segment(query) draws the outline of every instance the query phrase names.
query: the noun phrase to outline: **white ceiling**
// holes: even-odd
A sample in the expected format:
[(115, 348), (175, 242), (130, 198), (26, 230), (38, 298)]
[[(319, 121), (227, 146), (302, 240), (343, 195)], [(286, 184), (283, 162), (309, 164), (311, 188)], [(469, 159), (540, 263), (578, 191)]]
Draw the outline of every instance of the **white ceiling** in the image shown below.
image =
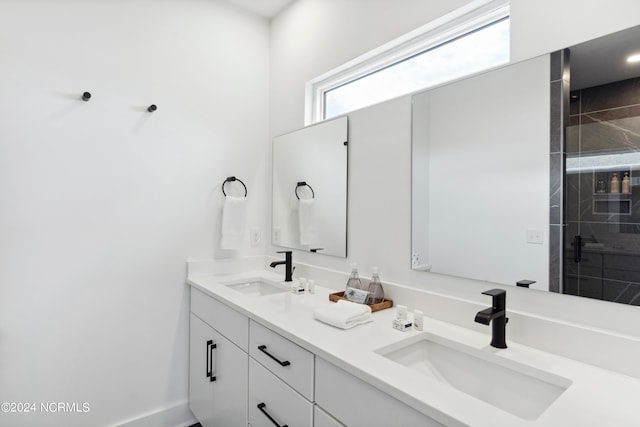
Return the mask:
[(629, 63), (625, 61), (629, 55), (640, 52), (640, 26), (638, 26), (570, 47), (570, 62), (571, 66), (570, 85), (572, 90), (595, 86), (640, 76), (640, 63)]
[(274, 16), (290, 3), (295, 0), (224, 0), (230, 3), (234, 4), (244, 9), (251, 11), (267, 18), (271, 18)]

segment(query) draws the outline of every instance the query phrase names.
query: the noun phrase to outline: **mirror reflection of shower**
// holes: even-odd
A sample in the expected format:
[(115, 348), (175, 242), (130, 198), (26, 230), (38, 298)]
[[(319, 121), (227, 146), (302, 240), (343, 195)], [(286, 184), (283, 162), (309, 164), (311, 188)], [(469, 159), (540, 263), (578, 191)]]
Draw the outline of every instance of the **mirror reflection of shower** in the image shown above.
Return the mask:
[(627, 61), (632, 56), (640, 52), (640, 26), (570, 48), (570, 79), (569, 116), (566, 128), (565, 204), (564, 269), (563, 293), (640, 306), (640, 62)]

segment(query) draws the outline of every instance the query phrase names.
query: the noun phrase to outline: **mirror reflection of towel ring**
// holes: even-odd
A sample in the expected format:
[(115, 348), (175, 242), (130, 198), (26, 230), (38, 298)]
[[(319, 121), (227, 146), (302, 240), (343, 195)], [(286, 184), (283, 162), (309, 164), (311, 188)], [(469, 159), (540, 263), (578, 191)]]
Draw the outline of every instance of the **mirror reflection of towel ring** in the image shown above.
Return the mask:
[(302, 182), (298, 182), (296, 186), (295, 193), (298, 200), (300, 200), (300, 198), (298, 194), (298, 188), (301, 187), (308, 187), (311, 191), (312, 195), (312, 199), (316, 198), (315, 197), (315, 193), (312, 187), (304, 181), (300, 181)]
[(226, 178), (222, 185), (222, 191), (225, 197), (227, 196), (224, 187), (227, 182), (232, 182), (236, 181), (241, 183), (244, 188), (245, 193), (244, 197), (247, 197), (247, 188), (243, 181), (239, 179), (238, 180), (235, 176), (231, 176)]

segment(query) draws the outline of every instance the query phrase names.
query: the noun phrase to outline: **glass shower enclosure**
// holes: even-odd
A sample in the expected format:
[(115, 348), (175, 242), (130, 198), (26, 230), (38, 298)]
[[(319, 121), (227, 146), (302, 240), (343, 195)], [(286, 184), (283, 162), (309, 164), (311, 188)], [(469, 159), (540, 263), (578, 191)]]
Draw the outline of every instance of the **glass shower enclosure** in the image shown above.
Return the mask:
[(620, 81), (570, 92), (569, 122), (566, 128), (565, 204), (564, 267), (563, 293), (640, 306), (640, 77)]

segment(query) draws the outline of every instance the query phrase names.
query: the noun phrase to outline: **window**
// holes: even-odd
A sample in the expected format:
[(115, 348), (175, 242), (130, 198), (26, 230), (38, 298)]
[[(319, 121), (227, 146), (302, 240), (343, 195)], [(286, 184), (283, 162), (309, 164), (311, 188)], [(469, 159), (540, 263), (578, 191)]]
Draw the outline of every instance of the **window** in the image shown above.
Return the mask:
[(470, 6), (460, 9), (409, 34), (307, 83), (306, 123), (308, 124), (333, 117), (399, 96), (420, 90), (509, 62), (509, 7), (502, 1), (485, 1), (480, 7), (476, 1)]

